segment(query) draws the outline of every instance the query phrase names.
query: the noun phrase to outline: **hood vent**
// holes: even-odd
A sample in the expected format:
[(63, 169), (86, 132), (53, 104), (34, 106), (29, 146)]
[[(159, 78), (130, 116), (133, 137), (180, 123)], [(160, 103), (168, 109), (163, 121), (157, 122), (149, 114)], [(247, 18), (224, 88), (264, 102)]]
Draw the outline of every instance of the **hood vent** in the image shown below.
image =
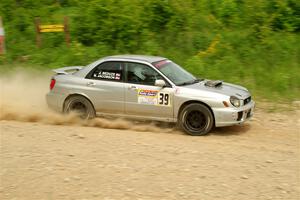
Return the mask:
[(205, 86), (212, 87), (220, 87), (222, 85), (223, 81), (217, 80), (210, 80), (206, 82), (205, 85)]

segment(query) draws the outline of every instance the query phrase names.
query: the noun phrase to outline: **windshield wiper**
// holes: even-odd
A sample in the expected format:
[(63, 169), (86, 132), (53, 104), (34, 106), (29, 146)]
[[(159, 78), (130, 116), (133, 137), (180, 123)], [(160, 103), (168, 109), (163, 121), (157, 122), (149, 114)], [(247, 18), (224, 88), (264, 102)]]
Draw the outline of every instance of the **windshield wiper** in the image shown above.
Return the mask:
[(204, 80), (205, 79), (198, 79), (198, 78), (194, 80), (193, 83), (198, 83)]
[(203, 79), (195, 79), (191, 81), (187, 81), (177, 85), (178, 86), (189, 85), (197, 83), (201, 81), (203, 81)]

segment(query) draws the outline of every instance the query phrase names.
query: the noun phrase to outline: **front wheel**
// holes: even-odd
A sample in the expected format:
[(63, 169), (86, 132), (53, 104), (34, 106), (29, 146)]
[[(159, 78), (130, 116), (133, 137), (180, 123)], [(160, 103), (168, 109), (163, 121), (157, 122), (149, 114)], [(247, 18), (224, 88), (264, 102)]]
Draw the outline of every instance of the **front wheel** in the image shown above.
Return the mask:
[(74, 95), (76, 96), (72, 96), (66, 99), (64, 106), (64, 113), (67, 113), (74, 112), (78, 114), (80, 118), (85, 119), (90, 119), (95, 117), (95, 111), (93, 106), (90, 101), (86, 98), (82, 96), (78, 95)]
[(209, 133), (212, 128), (214, 124), (214, 119), (212, 114), (209, 108), (205, 105), (196, 103), (192, 103), (184, 107), (181, 113), (178, 121), (179, 125), (184, 131), (190, 135), (197, 136), (205, 135)]

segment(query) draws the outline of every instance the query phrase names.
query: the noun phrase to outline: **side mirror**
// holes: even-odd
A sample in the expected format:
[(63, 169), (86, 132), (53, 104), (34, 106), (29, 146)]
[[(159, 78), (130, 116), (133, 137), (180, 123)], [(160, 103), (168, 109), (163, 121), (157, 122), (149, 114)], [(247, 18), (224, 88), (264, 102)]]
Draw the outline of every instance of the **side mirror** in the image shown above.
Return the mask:
[(160, 80), (155, 80), (155, 86), (162, 87), (164, 87), (166, 84), (164, 80), (158, 79)]

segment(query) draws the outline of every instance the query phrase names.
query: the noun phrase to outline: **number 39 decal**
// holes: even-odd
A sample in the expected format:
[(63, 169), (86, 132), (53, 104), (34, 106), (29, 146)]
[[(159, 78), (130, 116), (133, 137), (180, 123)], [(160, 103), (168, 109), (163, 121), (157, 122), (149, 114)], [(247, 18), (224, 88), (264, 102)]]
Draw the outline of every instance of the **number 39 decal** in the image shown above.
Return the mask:
[(167, 93), (159, 93), (158, 98), (158, 105), (165, 106), (170, 106), (170, 95)]

